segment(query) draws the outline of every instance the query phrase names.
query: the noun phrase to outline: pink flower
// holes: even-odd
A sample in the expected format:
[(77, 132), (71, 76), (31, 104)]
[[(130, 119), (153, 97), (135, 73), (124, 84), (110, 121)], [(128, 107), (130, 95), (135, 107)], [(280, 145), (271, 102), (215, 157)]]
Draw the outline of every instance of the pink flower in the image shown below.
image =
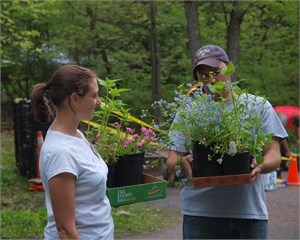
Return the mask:
[(155, 131), (151, 130), (153, 129), (148, 129), (148, 135), (153, 136), (157, 135), (156, 134)]
[(131, 128), (127, 127), (126, 128), (126, 132), (131, 134), (135, 133), (134, 132)]
[(144, 136), (143, 140), (144, 139), (146, 141), (151, 141), (151, 137), (149, 136)]
[(126, 139), (125, 141), (124, 139), (123, 145), (124, 147), (128, 147), (129, 145), (132, 141), (132, 139)]
[(116, 127), (121, 127), (121, 124), (119, 122), (115, 122), (113, 125)]
[(136, 142), (136, 146), (140, 148), (141, 147), (144, 145), (144, 142)]
[(133, 137), (133, 139), (138, 139), (140, 136), (138, 134), (134, 134)]
[(144, 135), (151, 136), (155, 136), (156, 134), (152, 129), (143, 127), (142, 126), (141, 131)]
[(141, 131), (144, 135), (145, 134), (147, 133), (147, 128), (143, 127), (142, 126)]
[(149, 141), (155, 142), (157, 140), (153, 137), (150, 137)]

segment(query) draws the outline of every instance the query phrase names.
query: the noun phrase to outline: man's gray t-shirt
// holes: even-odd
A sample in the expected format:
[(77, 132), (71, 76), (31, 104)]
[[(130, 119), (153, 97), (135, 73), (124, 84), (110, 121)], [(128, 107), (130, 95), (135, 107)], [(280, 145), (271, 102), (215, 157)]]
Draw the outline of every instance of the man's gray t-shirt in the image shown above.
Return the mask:
[[(268, 213), (266, 205), (265, 190), (265, 175), (261, 174), (253, 183), (240, 185), (209, 187), (202, 187), (198, 188), (188, 187), (183, 188), (181, 195), (181, 202), (182, 214), (194, 216), (235, 218), (250, 219), (268, 219)], [(273, 133), (275, 137), (284, 138), (288, 136), (277, 115), (270, 103), (264, 99), (250, 94), (243, 94), (238, 97), (239, 101), (244, 101), (251, 108), (255, 108), (257, 113), (262, 113), (262, 120), (263, 130), (267, 133)], [(183, 146), (186, 140), (184, 136), (177, 135), (170, 131), (170, 135), (173, 145), (170, 149), (171, 150), (188, 153), (190, 151)], [(228, 108), (232, 107), (232, 103), (228, 103)], [(177, 116), (173, 121), (180, 121)]]

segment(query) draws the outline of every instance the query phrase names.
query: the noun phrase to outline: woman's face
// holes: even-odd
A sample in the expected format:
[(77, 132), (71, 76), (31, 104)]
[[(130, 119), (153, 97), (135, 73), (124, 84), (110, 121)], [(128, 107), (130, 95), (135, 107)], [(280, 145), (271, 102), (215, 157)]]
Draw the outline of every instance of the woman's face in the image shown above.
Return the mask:
[[(211, 94), (214, 100), (218, 100), (220, 98), (220, 94), (215, 94), (210, 91), (208, 85), (209, 83), (213, 85), (214, 84), (221, 81), (226, 82), (230, 81), (230, 76), (223, 74), (219, 71), (228, 66), (225, 63), (221, 62), (221, 64), (216, 68), (211, 67), (206, 65), (201, 65), (201, 66), (197, 71), (197, 81), (203, 83), (203, 89), (206, 94)], [(231, 92), (227, 89), (223, 89), (221, 92), (222, 97), (226, 98), (230, 98), (231, 96)]]
[(92, 119), (94, 113), (94, 109), (100, 104), (100, 100), (98, 94), (99, 89), (97, 80), (95, 79), (93, 79), (90, 84), (90, 90), (83, 96), (82, 97), (77, 95), (78, 97), (78, 107), (77, 112), (79, 120), (88, 120)]

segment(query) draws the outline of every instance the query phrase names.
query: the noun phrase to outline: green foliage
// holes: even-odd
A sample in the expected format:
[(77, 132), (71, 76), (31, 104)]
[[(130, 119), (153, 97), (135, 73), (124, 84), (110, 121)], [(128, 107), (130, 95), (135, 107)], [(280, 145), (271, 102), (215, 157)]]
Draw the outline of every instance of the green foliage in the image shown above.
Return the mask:
[[(164, 229), (170, 226), (175, 217), (174, 216), (170, 217), (168, 211), (163, 210), (153, 207), (140, 204), (136, 204), (132, 205), (128, 205), (113, 209), (112, 213), (115, 227), (115, 236), (119, 238), (129, 236), (136, 236)], [(24, 209), (15, 210), (11, 209), (5, 209), (1, 211), (1, 238), (24, 239), (39, 239), (43, 238), (43, 230), (47, 223), (46, 210), (44, 206), (33, 211)]]
[[(113, 216), (115, 227), (115, 233), (116, 237), (137, 236), (141, 236), (139, 235), (149, 233), (160, 230), (165, 229), (170, 226), (175, 217), (171, 214), (165, 209), (160, 209), (149, 206), (145, 206), (144, 204), (138, 204), (121, 206), (113, 209)], [(119, 214), (120, 211), (124, 211), (128, 214)]]
[(43, 207), (34, 211), (30, 210), (26, 210), (24, 209), (16, 211), (12, 209), (6, 209), (1, 211), (1, 238), (10, 238), (14, 239), (25, 238), (30, 239), (39, 238), (43, 238), (43, 227), (46, 226), (47, 221), (46, 214), (46, 209)]
[(238, 66), (238, 74), (239, 78), (248, 79), (240, 85), (252, 92), (258, 91), (263, 92), (273, 106), (278, 105), (299, 105), (299, 51), (294, 49), (299, 49), (299, 2), (295, 1), (258, 1), (253, 4), (249, 3), (251, 7), (245, 16), (245, 19), (241, 27), (242, 35), (240, 45), (241, 47), (240, 58)]
[[(151, 91), (151, 79), (150, 38), (151, 34), (150, 11), (150, 3), (142, 1), (60, 1), (53, 0), (36, 1), (1, 1), (1, 78), (2, 84), (1, 95), (13, 99), (17, 97), (28, 97), (32, 86), (38, 82), (47, 82), (57, 66), (68, 63), (79, 64), (94, 69), (101, 78), (120, 78), (127, 79), (119, 83), (121, 88), (131, 88), (131, 93), (124, 93), (124, 100), (132, 109), (132, 113), (136, 115), (153, 102)], [(239, 8), (245, 13), (241, 25), (237, 71), (238, 79), (248, 79), (240, 85), (251, 92), (259, 91), (264, 93), (273, 105), (299, 105), (299, 57), (297, 49), (299, 49), (299, 1), (239, 1)], [(182, 83), (192, 82), (192, 70), (191, 57), (188, 48), (188, 42), (184, 6), (183, 2), (157, 1), (157, 30), (162, 98), (172, 98), (175, 87)], [(200, 28), (201, 45), (213, 43), (221, 46), (225, 49), (227, 45), (227, 29), (234, 2), (215, 1), (205, 2), (197, 2)]]
[(121, 143), (119, 138), (123, 137), (123, 133), (120, 129), (115, 127), (113, 123), (117, 121), (122, 124), (127, 119), (129, 114), (129, 110), (126, 105), (120, 98), (121, 93), (128, 91), (127, 89), (118, 88), (116, 82), (120, 80), (111, 80), (107, 78), (106, 80), (98, 79), (99, 84), (102, 88), (102, 95), (100, 98), (101, 105), (100, 103), (99, 109), (95, 110), (94, 117), (95, 121), (99, 124), (93, 129), (89, 129), (86, 133), (89, 139), (95, 136), (94, 142), (98, 152), (107, 163), (113, 163), (117, 161), (118, 153), (118, 149)]
[(49, 34), (47, 27), (55, 16), (55, 10), (52, 9), (52, 1), (24, 1), (15, 0), (11, 1), (1, 1), (1, 75), (1, 79), (5, 93), (11, 100), (17, 97), (29, 97), (31, 87), (36, 81), (36, 79), (45, 80), (50, 77), (50, 73), (55, 65), (47, 60), (52, 58), (51, 52), (51, 47), (47, 45)]
[[(1, 193), (6, 193), (6, 192), (10, 193), (15, 187), (17, 188), (21, 186), (24, 179), (18, 175), (18, 173), (16, 169), (15, 157), (14, 140), (11, 135), (13, 133), (9, 132), (4, 132), (2, 133), (1, 134), (1, 183), (0, 181), (1, 187)], [(2, 196), (2, 200), (6, 200), (3, 198)], [(2, 140), (5, 139), (5, 141)]]
[(127, 106), (121, 99), (121, 94), (129, 90), (124, 88), (117, 88), (117, 80), (111, 80), (107, 78), (106, 80), (98, 79), (99, 84), (103, 89), (100, 98), (101, 103), (99, 109), (96, 110), (94, 114), (94, 119), (98, 125), (93, 129), (86, 131), (89, 138), (97, 133), (94, 143), (101, 156), (107, 163), (112, 164), (116, 162), (119, 156), (137, 153), (146, 151), (150, 143), (154, 141), (155, 133), (152, 129), (141, 127), (140, 131), (135, 131), (130, 125), (132, 121), (130, 117), (130, 110)]
[(43, 238), (43, 229), (46, 223), (46, 218), (43, 193), (32, 193), (28, 191), (28, 184), (27, 180), (20, 176), (16, 168), (13, 132), (1, 132), (1, 223), (1, 238), (11, 238), (15, 239), (24, 238)]

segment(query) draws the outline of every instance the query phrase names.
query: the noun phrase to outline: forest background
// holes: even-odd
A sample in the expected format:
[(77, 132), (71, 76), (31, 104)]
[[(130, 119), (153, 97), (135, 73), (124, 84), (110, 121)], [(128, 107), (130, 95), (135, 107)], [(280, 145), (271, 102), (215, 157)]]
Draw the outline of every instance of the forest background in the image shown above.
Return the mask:
[(131, 107), (133, 116), (140, 117), (142, 109), (149, 109), (153, 101), (163, 98), (168, 100), (172, 99), (176, 86), (182, 83), (193, 82), (192, 73), (192, 63), (194, 54), (199, 47), (208, 44), (216, 44), (224, 48), (237, 69), (234, 79), (246, 79), (239, 84), (253, 93), (258, 92), (269, 100), (274, 105), (299, 105), (299, 1), (88, 1), (58, 1), (52, 0), (36, 1), (22, 0), (1, 1), (1, 115), (8, 128), (12, 126), (12, 106), (14, 98), (29, 98), (32, 86), (39, 82), (47, 82), (56, 68), (65, 64), (78, 64), (95, 70), (100, 78), (121, 79), (118, 86), (132, 89), (123, 95), (125, 102)]
[[(149, 109), (152, 102), (161, 98), (171, 100), (174, 96), (174, 91), (180, 83), (193, 83), (192, 70), (193, 56), (199, 47), (208, 44), (216, 44), (224, 48), (237, 68), (234, 80), (246, 79), (239, 84), (253, 93), (257, 92), (266, 97), (274, 105), (299, 105), (299, 1), (169, 1), (89, 0), (73, 1), (55, 0), (2, 0), (0, 21), (1, 27), (1, 129), (13, 129), (13, 104), (15, 99), (28, 98), (34, 84), (41, 82), (48, 82), (55, 69), (64, 64), (78, 64), (93, 69), (100, 78), (121, 79), (118, 87), (132, 89), (124, 94), (122, 100), (129, 105), (134, 116), (139, 117), (142, 113), (142, 109)], [(46, 221), (46, 212), (44, 204), (44, 194), (39, 192), (34, 194), (28, 191), (28, 183), (21, 178), (16, 170), (13, 133), (1, 132), (1, 238), (41, 239)], [(171, 216), (165, 209), (159, 213), (143, 208), (138, 214), (132, 209), (138, 205), (129, 205), (133, 216), (145, 216), (146, 220), (133, 217), (135, 223), (128, 222), (128, 218), (115, 217), (117, 235), (124, 236), (123, 230), (130, 234), (137, 230), (144, 232), (146, 227), (150, 232), (162, 226)]]

